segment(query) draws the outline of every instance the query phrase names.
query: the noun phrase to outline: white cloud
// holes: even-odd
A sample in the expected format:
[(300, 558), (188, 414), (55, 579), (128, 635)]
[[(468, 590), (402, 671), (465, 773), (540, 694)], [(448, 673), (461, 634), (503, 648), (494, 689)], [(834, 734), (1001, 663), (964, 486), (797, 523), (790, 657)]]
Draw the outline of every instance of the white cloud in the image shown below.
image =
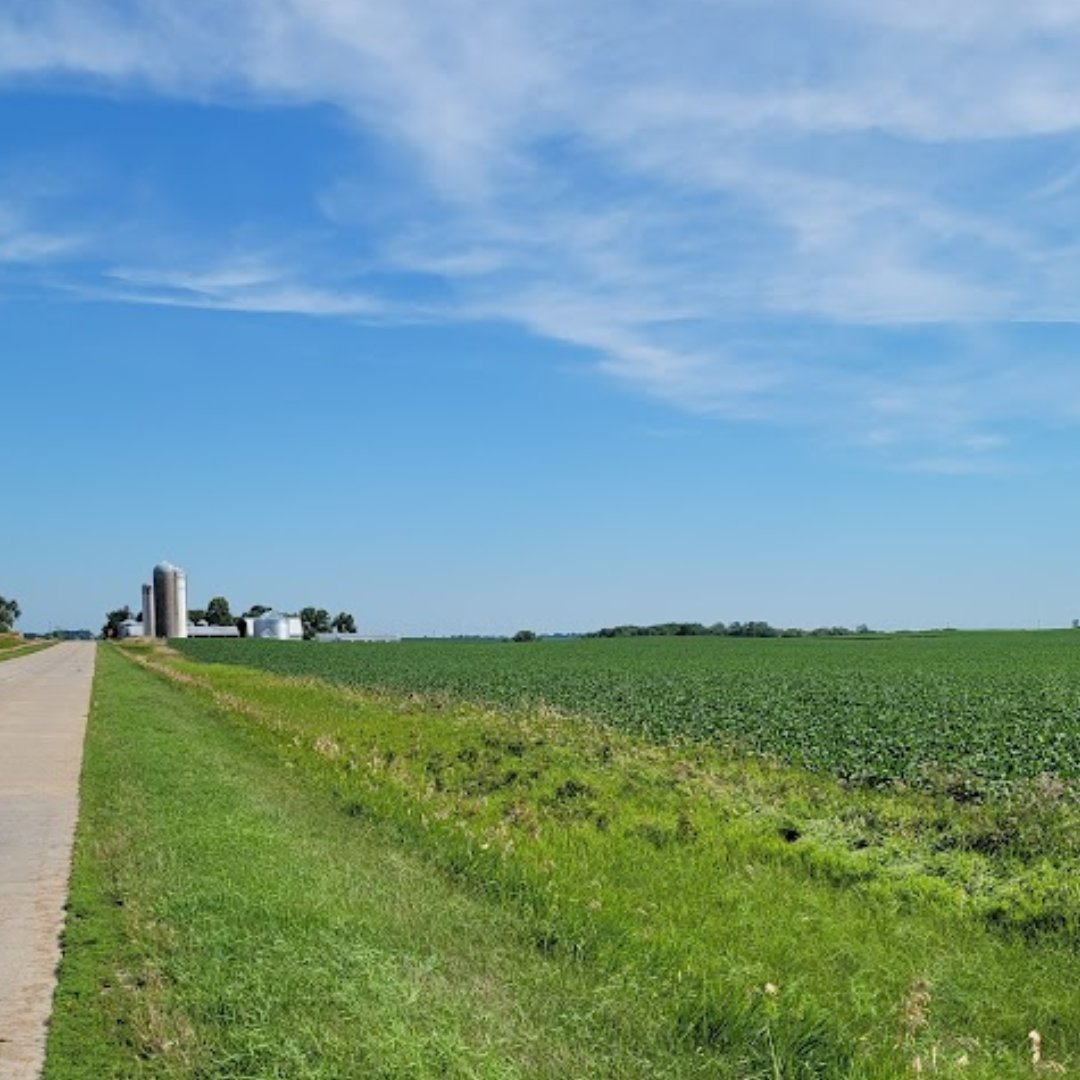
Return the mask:
[[(918, 444), (948, 449), (926, 461), (979, 460), (1006, 451), (995, 428), (1016, 416), (1074, 420), (1078, 403), (1070, 361), (1012, 357), (979, 358), (984, 341), (958, 340), (931, 364), (895, 365), (870, 373), (807, 340), (846, 327), (854, 345), (920, 326), (1006, 325), (1034, 319), (1080, 322), (1080, 260), (1072, 240), (1080, 218), (1070, 199), (1078, 169), (1080, 13), (1068, 2), (844, 0), (680, 3), (426, 0), (389, 4), (372, 0), (188, 0), (13, 0), (0, 15), (0, 76), (12, 81), (70, 75), (202, 101), (329, 105), (396, 155), (403, 191), (350, 198), (351, 176), (310, 195), (336, 232), (315, 255), (294, 237), (266, 237), (272, 256), (206, 235), (182, 272), (157, 269), (148, 253), (101, 251), (108, 275), (80, 287), (135, 301), (346, 317), (499, 318), (599, 353), (604, 372), (688, 409), (844, 430), (858, 443), (883, 450)], [(0, 220), (0, 258), (50, 256), (49, 235), (29, 222), (9, 235)], [(416, 303), (381, 279), (393, 274), (440, 283), (439, 302)], [(350, 248), (360, 234), (372, 254), (360, 266)]]

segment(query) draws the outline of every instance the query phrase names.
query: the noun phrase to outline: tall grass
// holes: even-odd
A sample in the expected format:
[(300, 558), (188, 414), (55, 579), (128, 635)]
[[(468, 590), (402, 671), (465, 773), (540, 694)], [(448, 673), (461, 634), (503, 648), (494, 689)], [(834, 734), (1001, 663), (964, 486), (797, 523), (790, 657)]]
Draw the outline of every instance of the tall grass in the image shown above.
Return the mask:
[(52, 646), (56, 642), (50, 641), (27, 641), (19, 634), (0, 634), (0, 661), (8, 660), (32, 654)]
[(671, 1078), (716, 1076), (715, 1064), (668, 1030), (661, 981), (583, 964), (571, 955), (536, 948), (532, 922), (516, 909), (463, 887), (402, 841), (398, 830), (334, 799), (312, 772), (288, 767), (270, 741), (183, 687), (168, 684), (124, 661), (115, 648), (102, 648), (89, 723), (68, 921), (45, 1072), (46, 1080), (256, 1080), (425, 1080), (429, 1078), (562, 1080), (566, 1077)]
[[(343, 818), (394, 831), (477, 896), (521, 915), (534, 951), (643, 989), (629, 992), (625, 1008), (650, 1014), (654, 1041), (670, 1040), (713, 1063), (722, 1076), (895, 1077), (916, 1069), (946, 1075), (1001, 1077), (1030, 1075), (1028, 1032), (1040, 1030), (1048, 1061), (1068, 1067), (1080, 1049), (1080, 988), (1073, 978), (1075, 925), (1049, 926), (1006, 917), (997, 929), (980, 898), (983, 884), (1002, 901), (1001, 856), (955, 845), (977, 823), (972, 810), (921, 795), (863, 792), (792, 768), (740, 759), (706, 747), (658, 747), (544, 713), (509, 715), (462, 705), (426, 706), (246, 670), (170, 661), (165, 670), (197, 696), (220, 705), (283, 769), (335, 800)], [(1066, 893), (1069, 879), (1047, 872)]]

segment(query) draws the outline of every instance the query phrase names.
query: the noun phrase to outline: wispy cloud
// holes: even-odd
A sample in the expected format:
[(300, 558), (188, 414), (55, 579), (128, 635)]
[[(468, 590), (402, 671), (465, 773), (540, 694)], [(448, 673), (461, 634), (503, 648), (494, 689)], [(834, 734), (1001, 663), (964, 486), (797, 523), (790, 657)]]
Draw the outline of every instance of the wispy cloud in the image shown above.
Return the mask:
[(296, 277), (287, 263), (256, 255), (247, 255), (200, 270), (182, 270), (159, 267), (113, 267), (103, 273), (101, 279), (91, 286), (72, 284), (72, 288), (85, 296), (136, 303), (228, 311), (344, 317), (373, 320), (418, 318), (423, 314), (420, 308), (356, 289), (312, 284)]
[[(330, 105), (363, 139), (375, 139), (395, 163), (394, 181), (379, 187), (348, 172), (307, 194), (328, 229), (318, 242), (280, 234), (280, 226), (245, 221), (246, 245), (208, 233), (174, 266), (164, 267), (130, 240), (123, 251), (99, 234), (97, 270), (79, 288), (137, 302), (361, 318), (503, 319), (596, 353), (603, 372), (683, 408), (737, 418), (806, 425), (888, 457), (982, 469), (1008, 455), (1004, 432), (1014, 419), (1073, 423), (1080, 414), (1075, 366), (1067, 353), (1011, 356), (1012, 327), (1033, 321), (1080, 324), (1080, 206), (1073, 198), (1080, 159), (1080, 13), (1062, 0), (959, 2), (839, 0), (648, 4), (643, 0), (542, 4), (535, 0), (377, 3), (373, 0), (193, 0), (182, 6), (151, 0), (15, 0), (0, 16), (0, 76), (12, 84), (88, 76), (117, 89), (221, 104)], [(7, 230), (0, 216), (0, 259), (62, 254), (33, 220)], [(931, 356), (904, 357), (905, 341), (919, 327), (937, 327)]]
[(83, 242), (83, 238), (77, 235), (57, 233), (32, 224), (27, 215), (12, 207), (0, 204), (0, 264), (39, 264), (49, 262), (77, 251)]

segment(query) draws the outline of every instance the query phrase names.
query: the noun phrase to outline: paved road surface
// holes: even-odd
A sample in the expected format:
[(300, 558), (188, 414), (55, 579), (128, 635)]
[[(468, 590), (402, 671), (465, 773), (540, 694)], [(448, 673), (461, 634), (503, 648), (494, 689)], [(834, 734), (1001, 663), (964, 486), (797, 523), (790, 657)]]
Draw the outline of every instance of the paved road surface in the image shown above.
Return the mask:
[(46, 1024), (51, 1007), (76, 816), (83, 738), (95, 658), (93, 643), (63, 643), (34, 654), (0, 663), (0, 1080), (33, 1080), (39, 1075), (44, 1057)]

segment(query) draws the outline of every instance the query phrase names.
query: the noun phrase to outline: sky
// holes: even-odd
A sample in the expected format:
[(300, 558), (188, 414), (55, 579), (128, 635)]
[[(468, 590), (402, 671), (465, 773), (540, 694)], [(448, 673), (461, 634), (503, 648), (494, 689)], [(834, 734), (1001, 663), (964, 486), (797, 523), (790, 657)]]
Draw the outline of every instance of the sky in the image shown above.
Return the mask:
[(558, 632), (629, 622), (766, 620), (780, 626), (1063, 626), (1080, 614), (1080, 65), (1080, 7), (1068, 0), (670, 0), (500, 0), (6, 0), (0, 8), (0, 410), (5, 438), (0, 594), (19, 600), (24, 630), (101, 625), (107, 609), (139, 602), (140, 585), (163, 558), (186, 568), (193, 607), (224, 594), (237, 612), (255, 603), (352, 611), (362, 630), (411, 634)]

